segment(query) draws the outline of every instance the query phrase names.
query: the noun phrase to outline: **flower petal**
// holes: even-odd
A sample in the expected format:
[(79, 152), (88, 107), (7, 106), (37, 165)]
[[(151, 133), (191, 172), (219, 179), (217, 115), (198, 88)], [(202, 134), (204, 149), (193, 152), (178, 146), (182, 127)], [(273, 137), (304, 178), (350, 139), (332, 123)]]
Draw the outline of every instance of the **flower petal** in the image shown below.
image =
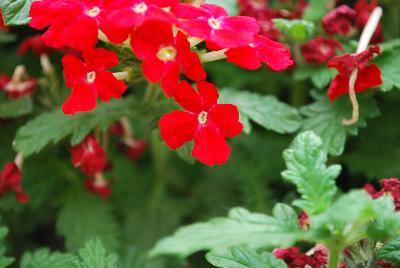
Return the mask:
[(66, 81), (66, 83), (68, 87), (72, 87), (75, 82), (80, 80), (84, 78), (87, 72), (86, 68), (83, 62), (77, 57), (73, 55), (67, 55), (62, 58), (62, 62), (64, 69), (64, 74)]
[(143, 62), (142, 69), (144, 75), (150, 82), (155, 83), (161, 80), (163, 74), (165, 69), (165, 63), (161, 61), (155, 57), (152, 57), (147, 59)]
[(93, 110), (96, 106), (96, 95), (93, 86), (89, 86), (84, 84), (80, 84), (72, 87), (72, 93), (64, 103), (62, 109), (65, 114), (70, 114), (72, 115), (78, 112), (87, 112)]
[(165, 141), (169, 148), (174, 150), (180, 147), (185, 143), (193, 139), (197, 126), (197, 119), (195, 115), (191, 113), (180, 111), (173, 111), (173, 112), (166, 114), (162, 116), (159, 122), (160, 132), (161, 138)]
[(201, 81), (197, 83), (197, 88), (199, 92), (201, 98), (202, 104), (202, 110), (207, 111), (211, 108), (216, 104), (219, 97), (218, 91), (216, 87), (213, 83), (210, 83), (205, 81)]
[(177, 85), (172, 94), (176, 102), (183, 108), (188, 111), (195, 113), (199, 113), (202, 109), (201, 104), (201, 100), (199, 95), (196, 91), (187, 81), (183, 80)]
[(104, 70), (101, 70), (96, 72), (96, 79), (94, 85), (97, 91), (97, 95), (99, 96), (102, 101), (108, 101), (112, 98), (120, 99), (121, 98), (123, 93), (126, 91), (127, 87), (125, 83), (116, 79), (112, 72)]
[(209, 111), (208, 115), (208, 119), (214, 123), (218, 128), (225, 138), (226, 137), (231, 138), (240, 134), (243, 129), (243, 125), (239, 121), (239, 112), (236, 106), (231, 104), (217, 104)]
[(243, 68), (250, 70), (256, 70), (260, 68), (262, 64), (261, 63), (254, 48), (247, 46), (248, 47), (230, 49), (225, 53), (227, 57), (227, 61), (238, 65)]
[(89, 68), (94, 69), (92, 70), (111, 68), (117, 66), (119, 61), (117, 54), (113, 51), (110, 51), (103, 48), (99, 48), (95, 49), (91, 49), (84, 52), (82, 56)]
[(349, 92), (349, 77), (344, 75), (339, 74), (333, 79), (328, 90), (328, 96), (331, 101), (344, 94), (348, 94)]
[(381, 76), (381, 72), (378, 66), (374, 64), (371, 64), (360, 70), (357, 79), (355, 86), (355, 91), (358, 92), (362, 92), (368, 89), (382, 85), (383, 82)]

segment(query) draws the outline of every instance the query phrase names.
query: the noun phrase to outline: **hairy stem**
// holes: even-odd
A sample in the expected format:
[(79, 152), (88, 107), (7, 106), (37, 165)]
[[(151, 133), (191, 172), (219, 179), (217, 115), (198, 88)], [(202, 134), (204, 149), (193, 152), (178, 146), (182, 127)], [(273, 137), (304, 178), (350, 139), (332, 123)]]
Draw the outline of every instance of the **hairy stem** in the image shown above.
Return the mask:
[(200, 55), (200, 58), (202, 62), (209, 62), (221, 60), (226, 58), (227, 57), (225, 54), (225, 52), (229, 49), (221, 49), (223, 50), (214, 51), (206, 53), (202, 55)]

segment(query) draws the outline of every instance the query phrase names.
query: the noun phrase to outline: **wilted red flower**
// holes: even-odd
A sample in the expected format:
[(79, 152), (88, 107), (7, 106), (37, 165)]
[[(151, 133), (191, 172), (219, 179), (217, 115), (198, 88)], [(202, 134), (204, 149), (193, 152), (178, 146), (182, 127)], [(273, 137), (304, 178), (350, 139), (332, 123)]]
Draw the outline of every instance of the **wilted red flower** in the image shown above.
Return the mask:
[[(355, 22), (358, 29), (361, 30), (365, 27), (368, 21), (370, 16), (375, 8), (378, 7), (378, 0), (371, 0), (368, 4), (368, 0), (358, 0), (354, 7), (356, 14)], [(383, 34), (382, 25), (380, 22), (377, 27), (371, 40), (372, 43), (378, 43), (383, 41)]]
[(182, 20), (177, 23), (178, 27), (185, 31), (191, 36), (201, 38), (215, 43), (219, 46), (225, 48), (242, 47), (247, 45), (253, 41), (253, 36), (259, 32), (260, 28), (255, 18), (244, 16), (229, 16), (225, 9), (219, 6), (211, 4), (204, 4), (198, 7), (188, 4), (180, 4), (174, 9), (174, 13)]
[(72, 164), (75, 168), (80, 167), (82, 172), (86, 175), (91, 177), (101, 172), (106, 168), (107, 162), (107, 157), (104, 151), (94, 138), (90, 135), (85, 138), (85, 139), (81, 144), (71, 147), (71, 160)]
[(231, 138), (238, 135), (242, 132), (243, 126), (239, 121), (239, 113), (235, 105), (227, 104), (216, 104), (219, 97), (217, 89), (213, 84), (206, 82), (198, 82), (197, 85), (198, 92), (185, 81), (183, 81), (177, 85), (176, 89), (173, 93), (176, 102), (182, 106), (186, 111), (174, 111), (165, 115), (161, 118), (159, 123), (161, 136), (169, 147), (174, 150), (179, 148), (185, 143), (194, 140), (194, 147), (191, 154), (204, 164), (211, 166), (218, 164), (222, 165), (228, 160), (230, 153), (230, 148), (224, 137)]
[(89, 178), (85, 180), (85, 189), (89, 192), (91, 192), (97, 195), (101, 196), (106, 199), (108, 199), (110, 196), (112, 191), (108, 183), (105, 181), (99, 180), (101, 181), (94, 180), (90, 178)]
[(312, 268), (325, 268), (328, 263), (328, 255), (329, 251), (328, 250), (325, 246), (319, 245), (317, 245), (313, 254), (312, 257), (314, 259), (315, 265), (316, 266)]
[(39, 30), (49, 27), (42, 39), (46, 45), (57, 48), (61, 48), (65, 46), (71, 47), (79, 51), (84, 51), (95, 47), (98, 39), (98, 28), (104, 33), (111, 42), (120, 43), (127, 39), (130, 29), (125, 29), (113, 27), (108, 21), (107, 18), (111, 11), (119, 8), (124, 7), (125, 1), (104, 0), (94, 0), (90, 1), (82, 0), (43, 0), (39, 1), (34, 1), (31, 6), (30, 15), (32, 18), (28, 25)]
[(316, 262), (315, 261), (312, 257), (308, 256), (301, 252), (299, 248), (295, 247), (290, 247), (288, 248), (282, 248), (276, 249), (272, 252), (276, 258), (281, 259), (287, 264), (289, 268), (304, 268), (308, 266), (313, 267), (315, 267)]
[(400, 211), (400, 180), (396, 178), (392, 178), (390, 179), (384, 179), (380, 181), (381, 187), (382, 187), (380, 191), (376, 191), (373, 185), (369, 184), (365, 184), (364, 189), (374, 198), (379, 198), (388, 193), (392, 196), (396, 209)]
[(0, 8), (0, 29), (6, 32), (8, 32), (9, 29), (8, 28), (5, 24), (3, 18), (2, 11)]
[(64, 73), (67, 86), (72, 87), (72, 92), (68, 99), (64, 102), (62, 109), (65, 114), (74, 114), (77, 112), (84, 112), (93, 110), (96, 106), (98, 96), (103, 101), (108, 101), (112, 98), (120, 99), (127, 88), (124, 82), (117, 80), (111, 71), (106, 70), (107, 68), (111, 68), (118, 65), (118, 57), (115, 52), (101, 48), (84, 51), (83, 56), (84, 62), (79, 58), (73, 55), (67, 55), (63, 57), (62, 61), (64, 68)]
[(0, 174), (0, 197), (4, 196), (5, 193), (10, 191), (14, 191), (16, 194), (16, 198), (18, 202), (23, 203), (27, 202), (29, 198), (29, 197), (23, 190), (21, 184), (21, 173), (17, 165), (13, 162), (8, 162), (3, 168), (3, 169)]
[(161, 85), (167, 96), (170, 96), (172, 88), (179, 82), (180, 74), (180, 68), (189, 79), (196, 81), (204, 80), (207, 75), (197, 54), (190, 50), (190, 44), (184, 34), (180, 30), (174, 38), (172, 27), (168, 23), (157, 21), (149, 21), (140, 26), (137, 31), (133, 34), (131, 41), (132, 48), (136, 56), (143, 61), (142, 67), (144, 76), (151, 82), (154, 83), (161, 81)]
[(129, 159), (135, 161), (136, 161), (142, 156), (145, 151), (147, 147), (147, 142), (142, 140), (139, 140), (131, 139), (129, 140), (125, 140), (121, 142), (120, 147), (124, 152), (128, 158)]
[(230, 49), (225, 53), (228, 61), (250, 70), (255, 70), (261, 67), (263, 62), (271, 69), (275, 71), (281, 71), (286, 69), (294, 63), (291, 59), (291, 54), (290, 50), (286, 48), (283, 44), (279, 43), (260, 35), (254, 37), (254, 41), (245, 47), (241, 48), (236, 48)]
[(332, 100), (344, 94), (349, 94), (349, 82), (350, 76), (354, 69), (358, 67), (358, 74), (355, 86), (355, 92), (359, 93), (382, 84), (381, 72), (378, 66), (374, 64), (367, 64), (373, 57), (375, 53), (380, 54), (380, 49), (378, 45), (374, 47), (371, 47), (364, 51), (358, 54), (348, 54), (332, 58), (328, 63), (328, 68), (335, 68), (340, 72), (333, 80), (328, 90), (328, 97)]
[(335, 39), (331, 38), (319, 37), (315, 37), (317, 38), (311, 40), (305, 44), (301, 48), (301, 52), (303, 57), (308, 63), (313, 64), (324, 64), (330, 59), (335, 56), (337, 49), (343, 49), (341, 44)]
[(126, 6), (127, 7), (117, 9), (109, 14), (108, 20), (112, 23), (118, 27), (127, 28), (131, 28), (140, 25), (144, 22), (150, 20), (155, 20), (162, 21), (170, 23), (174, 23), (176, 21), (176, 17), (171, 13), (165, 10), (165, 8), (172, 7), (176, 6), (179, 2), (179, 0), (130, 0)]
[(356, 11), (352, 9), (346, 5), (341, 5), (328, 13), (328, 14), (324, 16), (322, 20), (322, 24), (327, 34), (335, 34), (346, 35), (350, 33), (356, 17)]
[(53, 52), (53, 49), (45, 45), (41, 39), (41, 35), (34, 35), (36, 36), (32, 36), (25, 39), (21, 42), (17, 51), (17, 54), (21, 55), (25, 55), (28, 51), (32, 50), (31, 51), (38, 56), (40, 56), (43, 54), (49, 54)]
[(6, 75), (0, 75), (0, 91), (4, 91), (10, 98), (17, 98), (31, 95), (37, 87), (37, 83), (38, 83), (37, 79), (32, 78), (28, 78), (24, 75), (22, 75), (13, 79)]

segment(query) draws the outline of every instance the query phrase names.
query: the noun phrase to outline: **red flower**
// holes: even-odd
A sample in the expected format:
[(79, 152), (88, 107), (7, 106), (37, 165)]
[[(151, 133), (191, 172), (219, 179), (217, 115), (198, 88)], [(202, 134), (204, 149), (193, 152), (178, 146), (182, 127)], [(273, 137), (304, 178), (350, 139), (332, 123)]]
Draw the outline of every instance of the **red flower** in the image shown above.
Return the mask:
[(115, 52), (109, 51), (100, 47), (99, 49), (92, 49), (84, 52), (83, 55), (84, 62), (74, 55), (67, 55), (63, 57), (62, 61), (64, 68), (64, 73), (67, 86), (72, 87), (72, 92), (68, 99), (65, 102), (62, 109), (65, 114), (74, 114), (77, 112), (84, 112), (93, 110), (96, 106), (96, 98), (98, 97), (103, 101), (108, 101), (112, 98), (120, 99), (127, 87), (123, 82), (116, 79), (111, 71), (106, 70), (106, 68), (111, 68), (118, 65), (118, 58)]
[(108, 17), (109, 21), (114, 24), (118, 27), (127, 28), (131, 28), (140, 25), (144, 22), (150, 20), (155, 20), (162, 21), (170, 23), (174, 23), (176, 21), (176, 17), (171, 13), (165, 10), (165, 8), (177, 6), (179, 0), (130, 0), (126, 6), (126, 7), (118, 9), (110, 13)]
[(8, 32), (9, 29), (8, 28), (5, 24), (3, 18), (2, 11), (0, 8), (0, 29), (6, 32)]
[(288, 248), (283, 248), (275, 249), (273, 252), (276, 258), (281, 259), (287, 264), (289, 268), (300, 268), (311, 267), (315, 267), (315, 262), (312, 257), (308, 256), (301, 252), (299, 248), (295, 247), (290, 247)]
[(331, 59), (328, 63), (328, 68), (335, 68), (340, 72), (333, 80), (328, 90), (328, 97), (332, 100), (344, 94), (348, 94), (349, 90), (349, 81), (352, 71), (356, 68), (358, 68), (358, 74), (355, 86), (355, 91), (358, 93), (382, 84), (381, 72), (377, 65), (373, 64), (368, 65), (368, 61), (372, 59), (374, 53), (380, 53), (379, 45), (368, 49), (358, 54), (348, 54), (341, 56), (337, 56)]
[(41, 35), (34, 35), (36, 36), (29, 37), (25, 39), (21, 42), (17, 51), (18, 56), (19, 55), (25, 55), (30, 49), (35, 55), (40, 56), (43, 54), (51, 54), (53, 51), (50, 47), (46, 46), (41, 39)]
[(294, 63), (291, 59), (291, 52), (280, 43), (279, 43), (260, 35), (254, 37), (254, 41), (245, 47), (241, 48), (234, 48), (230, 49), (225, 53), (228, 61), (250, 70), (255, 70), (261, 67), (263, 62), (271, 69), (275, 71), (281, 71), (286, 69)]
[(104, 151), (97, 142), (92, 136), (87, 136), (85, 140), (81, 144), (71, 147), (71, 160), (72, 164), (75, 168), (80, 167), (83, 173), (88, 176), (94, 176), (99, 173), (103, 171), (106, 167), (107, 163), (107, 159), (106, 155)]
[(381, 180), (381, 184), (382, 188), (379, 192), (376, 191), (372, 185), (367, 185), (364, 189), (374, 198), (379, 198), (388, 193), (392, 196), (396, 209), (396, 210), (400, 211), (400, 180), (396, 178), (392, 178), (390, 179), (385, 179)]
[[(356, 14), (355, 22), (358, 29), (361, 30), (365, 27), (368, 21), (371, 14), (376, 7), (378, 7), (378, 0), (371, 0), (369, 4), (367, 0), (358, 0), (354, 7)], [(379, 23), (372, 38), (371, 42), (374, 43), (379, 43), (383, 41), (383, 34), (382, 25), (383, 24)]]
[(4, 167), (0, 174), (0, 197), (4, 196), (5, 193), (9, 191), (14, 191), (16, 194), (16, 198), (18, 202), (23, 203), (27, 202), (29, 198), (29, 197), (23, 190), (21, 184), (21, 173), (19, 169), (15, 163), (13, 162), (8, 162)]
[(33, 93), (37, 86), (38, 81), (35, 79), (31, 78), (21, 77), (21, 79), (16, 79), (13, 81), (9, 76), (5, 75), (0, 75), (0, 91), (4, 91), (10, 98), (17, 98), (31, 95)]
[(307, 213), (303, 210), (299, 216), (298, 217), (299, 223), (301, 228), (306, 230), (309, 229), (310, 225), (310, 219)]
[(147, 145), (146, 141), (141, 140), (137, 140), (131, 139), (132, 140), (128, 140), (121, 142), (120, 147), (124, 152), (128, 158), (129, 159), (135, 161), (137, 161), (144, 153), (147, 147)]
[(180, 69), (182, 69), (184, 74), (192, 80), (197, 81), (206, 79), (206, 73), (202, 65), (198, 56), (195, 52), (191, 52), (189, 43), (185, 35), (180, 30), (174, 38), (172, 27), (168, 23), (157, 21), (150, 21), (143, 24), (133, 35), (131, 42), (132, 48), (136, 56), (140, 59), (144, 61), (142, 67), (144, 76), (151, 82), (154, 83), (161, 81), (161, 85), (164, 90), (166, 95), (170, 96), (173, 87), (179, 82), (180, 74)]
[(39, 30), (50, 27), (42, 37), (42, 39), (46, 45), (57, 48), (68, 46), (80, 51), (84, 51), (95, 47), (98, 39), (98, 29), (100, 28), (111, 42), (120, 43), (127, 39), (130, 29), (123, 29), (114, 27), (108, 22), (107, 17), (110, 12), (123, 6), (124, 1), (104, 0), (42, 0), (33, 2), (30, 11), (31, 20), (28, 24), (32, 27)]
[(230, 148), (224, 137), (231, 138), (238, 135), (242, 132), (243, 126), (239, 121), (239, 113), (235, 105), (227, 104), (216, 104), (219, 97), (217, 89), (213, 84), (206, 82), (198, 82), (197, 85), (198, 92), (185, 81), (183, 81), (177, 85), (173, 95), (175, 99), (186, 111), (174, 111), (165, 115), (161, 118), (159, 123), (161, 136), (169, 147), (174, 150), (179, 148), (185, 143), (194, 140), (194, 148), (191, 154), (204, 164), (211, 166), (218, 164), (222, 165), (228, 160), (230, 153)]
[(85, 182), (85, 189), (89, 192), (91, 192), (98, 195), (103, 197), (103, 198), (107, 199), (110, 197), (111, 193), (111, 189), (109, 185), (104, 181), (98, 182), (95, 180), (88, 178)]
[(180, 4), (174, 9), (174, 13), (180, 18), (184, 20), (177, 22), (177, 26), (188, 33), (189, 35), (207, 40), (215, 43), (219, 46), (225, 48), (242, 47), (247, 45), (253, 41), (253, 36), (259, 32), (260, 28), (255, 18), (243, 16), (228, 16), (228, 15), (225, 9), (219, 6), (210, 4), (204, 4), (199, 7), (195, 7), (189, 4)]
[(322, 20), (322, 24), (327, 34), (335, 34), (337, 33), (341, 35), (345, 35), (349, 34), (352, 28), (356, 15), (356, 11), (352, 9), (346, 5), (341, 5), (328, 13), (328, 14), (324, 16)]
[(301, 51), (304, 58), (308, 63), (313, 64), (324, 64), (330, 59), (335, 56), (337, 49), (343, 49), (341, 44), (336, 40), (332, 38), (318, 37), (311, 40), (307, 43), (301, 47)]

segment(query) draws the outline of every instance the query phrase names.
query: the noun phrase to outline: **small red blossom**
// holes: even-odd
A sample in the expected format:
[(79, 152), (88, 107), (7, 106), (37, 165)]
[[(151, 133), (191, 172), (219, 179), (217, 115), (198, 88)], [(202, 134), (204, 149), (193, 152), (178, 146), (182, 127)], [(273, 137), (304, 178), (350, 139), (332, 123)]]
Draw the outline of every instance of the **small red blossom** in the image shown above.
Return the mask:
[(315, 267), (312, 268), (325, 268), (328, 263), (328, 255), (329, 251), (328, 250), (325, 246), (319, 245), (317, 245), (313, 254), (312, 257), (314, 259), (315, 263)]
[(114, 24), (118, 27), (127, 28), (131, 28), (140, 25), (144, 22), (150, 20), (155, 20), (162, 21), (170, 23), (176, 23), (176, 17), (172, 13), (167, 11), (166, 8), (172, 8), (180, 2), (177, 0), (131, 0), (126, 2), (129, 4), (125, 6), (127, 7), (117, 9), (108, 15), (108, 20)]
[(85, 187), (86, 191), (91, 192), (104, 198), (104, 199), (108, 199), (110, 196), (112, 192), (110, 187), (108, 183), (104, 181), (97, 182), (99, 181), (95, 180), (89, 178), (85, 180)]
[(298, 268), (315, 267), (315, 262), (313, 258), (302, 253), (299, 248), (295, 247), (290, 247), (288, 248), (282, 248), (276, 249), (272, 252), (276, 258), (281, 259), (287, 264), (289, 268)]
[(379, 198), (385, 195), (386, 194), (390, 194), (393, 199), (394, 205), (395, 203), (396, 210), (400, 211), (400, 180), (396, 178), (392, 178), (388, 179), (384, 179), (380, 181), (381, 187), (382, 187), (380, 191), (376, 191), (373, 185), (371, 184), (366, 184), (364, 187), (365, 191), (371, 195), (371, 197), (375, 198)]
[(254, 41), (249, 44), (245, 47), (239, 48), (234, 48), (230, 49), (225, 53), (228, 61), (238, 65), (245, 69), (254, 70), (259, 69), (262, 65), (264, 63), (271, 69), (275, 71), (281, 71), (286, 69), (291, 66), (294, 62), (291, 58), (291, 54), (290, 50), (286, 48), (283, 44), (279, 43), (260, 35), (254, 37)]
[(62, 61), (64, 68), (64, 73), (67, 86), (72, 87), (72, 93), (64, 103), (62, 109), (65, 114), (74, 114), (78, 112), (84, 112), (93, 110), (96, 106), (98, 96), (103, 101), (108, 101), (112, 98), (120, 99), (127, 88), (124, 82), (117, 80), (111, 72), (105, 69), (114, 67), (118, 65), (118, 58), (115, 52), (101, 48), (84, 51), (83, 56), (84, 62), (79, 58), (73, 55), (67, 55), (63, 57)]
[(355, 86), (355, 92), (359, 93), (382, 84), (381, 72), (378, 66), (374, 64), (367, 64), (373, 57), (375, 53), (380, 54), (380, 49), (378, 45), (374, 47), (371, 47), (364, 51), (358, 54), (348, 54), (332, 58), (328, 63), (328, 68), (335, 68), (340, 72), (333, 80), (328, 90), (328, 95), (331, 101), (342, 95), (349, 93), (349, 81), (352, 71), (356, 68), (358, 68), (358, 74)]
[(6, 32), (8, 32), (9, 29), (8, 28), (5, 24), (3, 18), (2, 11), (0, 8), (0, 29)]
[(31, 50), (35, 55), (40, 56), (43, 54), (51, 54), (53, 51), (53, 49), (45, 45), (41, 39), (41, 35), (34, 35), (36, 36), (29, 37), (25, 39), (21, 42), (17, 51), (18, 56), (19, 55), (23, 55), (27, 54)]
[(170, 96), (173, 88), (179, 81), (181, 69), (188, 78), (195, 81), (200, 81), (205, 79), (207, 75), (197, 54), (190, 50), (190, 44), (184, 34), (179, 31), (174, 38), (172, 27), (168, 23), (157, 21), (149, 21), (140, 26), (137, 31), (133, 34), (131, 41), (132, 48), (136, 56), (143, 61), (142, 69), (144, 75), (150, 82), (155, 83), (161, 81), (161, 85), (166, 95)]
[(302, 211), (300, 215), (298, 217), (299, 223), (301, 228), (307, 230), (305, 229), (309, 229), (310, 225), (310, 219), (308, 215), (305, 211)]
[(240, 134), (243, 130), (243, 126), (239, 121), (239, 113), (236, 106), (229, 104), (216, 104), (219, 97), (217, 89), (213, 84), (206, 82), (198, 82), (197, 85), (198, 92), (185, 81), (181, 81), (177, 86), (173, 94), (176, 102), (182, 106), (186, 111), (174, 111), (165, 115), (161, 118), (159, 123), (161, 136), (169, 147), (174, 150), (179, 148), (185, 143), (194, 140), (193, 156), (203, 163), (210, 166), (217, 164), (221, 165), (227, 162), (230, 154), (230, 148), (225, 138), (231, 138)]
[(313, 64), (324, 64), (330, 59), (335, 56), (337, 49), (343, 49), (342, 45), (335, 39), (331, 38), (319, 37), (315, 37), (317, 38), (311, 40), (307, 43), (301, 46), (301, 52), (303, 57), (308, 63)]
[(341, 5), (328, 13), (328, 14), (324, 16), (322, 20), (322, 24), (326, 33), (331, 34), (338, 34), (346, 36), (350, 33), (356, 16), (356, 11), (352, 9), (346, 5)]
[(21, 184), (21, 173), (17, 165), (13, 162), (8, 162), (4, 167), (0, 174), (0, 197), (4, 196), (6, 192), (13, 191), (16, 193), (16, 198), (18, 202), (23, 203), (27, 202), (29, 198), (29, 197), (23, 190)]
[(123, 125), (119, 122), (115, 122), (117, 123), (114, 123), (109, 127), (108, 131), (110, 134), (122, 137), (124, 135), (125, 131)]
[(201, 38), (215, 43), (219, 46), (225, 48), (242, 47), (247, 45), (253, 41), (253, 36), (259, 33), (260, 27), (255, 18), (243, 16), (229, 16), (225, 9), (219, 6), (211, 4), (204, 4), (198, 7), (188, 4), (180, 4), (174, 9), (174, 13), (181, 19), (177, 24), (178, 27), (186, 32), (191, 36)]
[(4, 91), (6, 93), (8, 97), (13, 98), (18, 98), (31, 95), (35, 90), (37, 86), (38, 82), (37, 79), (24, 77), (20, 77), (17, 79), (13, 79), (6, 75), (0, 75), (0, 91)]
[(43, 0), (39, 1), (34, 1), (31, 6), (30, 13), (31, 19), (29, 25), (34, 28), (40, 30), (48, 28), (46, 32), (42, 37), (43, 42), (50, 47), (61, 48), (66, 46), (71, 47), (79, 51), (84, 51), (95, 47), (98, 39), (98, 28), (104, 33), (111, 42), (120, 43), (127, 39), (130, 29), (125, 29), (113, 27), (107, 19), (111, 11), (119, 8), (124, 7), (125, 1), (104, 0)]
[(133, 161), (137, 161), (144, 153), (147, 147), (147, 142), (142, 140), (139, 140), (132, 139), (128, 140), (124, 140), (122, 143), (121, 141), (119, 148), (120, 147), (127, 157), (129, 159)]
[(71, 160), (72, 164), (75, 168), (80, 167), (82, 172), (89, 177), (94, 176), (99, 173), (105, 170), (107, 163), (107, 158), (105, 152), (93, 137), (89, 135), (83, 142), (78, 145), (71, 147)]
[[(355, 22), (356, 26), (359, 30), (362, 30), (366, 25), (368, 21), (370, 16), (375, 8), (378, 7), (378, 0), (371, 0), (368, 4), (368, 0), (358, 0), (354, 7), (356, 14)], [(383, 41), (383, 34), (382, 25), (380, 22), (377, 27), (371, 40), (371, 43), (379, 43)]]

